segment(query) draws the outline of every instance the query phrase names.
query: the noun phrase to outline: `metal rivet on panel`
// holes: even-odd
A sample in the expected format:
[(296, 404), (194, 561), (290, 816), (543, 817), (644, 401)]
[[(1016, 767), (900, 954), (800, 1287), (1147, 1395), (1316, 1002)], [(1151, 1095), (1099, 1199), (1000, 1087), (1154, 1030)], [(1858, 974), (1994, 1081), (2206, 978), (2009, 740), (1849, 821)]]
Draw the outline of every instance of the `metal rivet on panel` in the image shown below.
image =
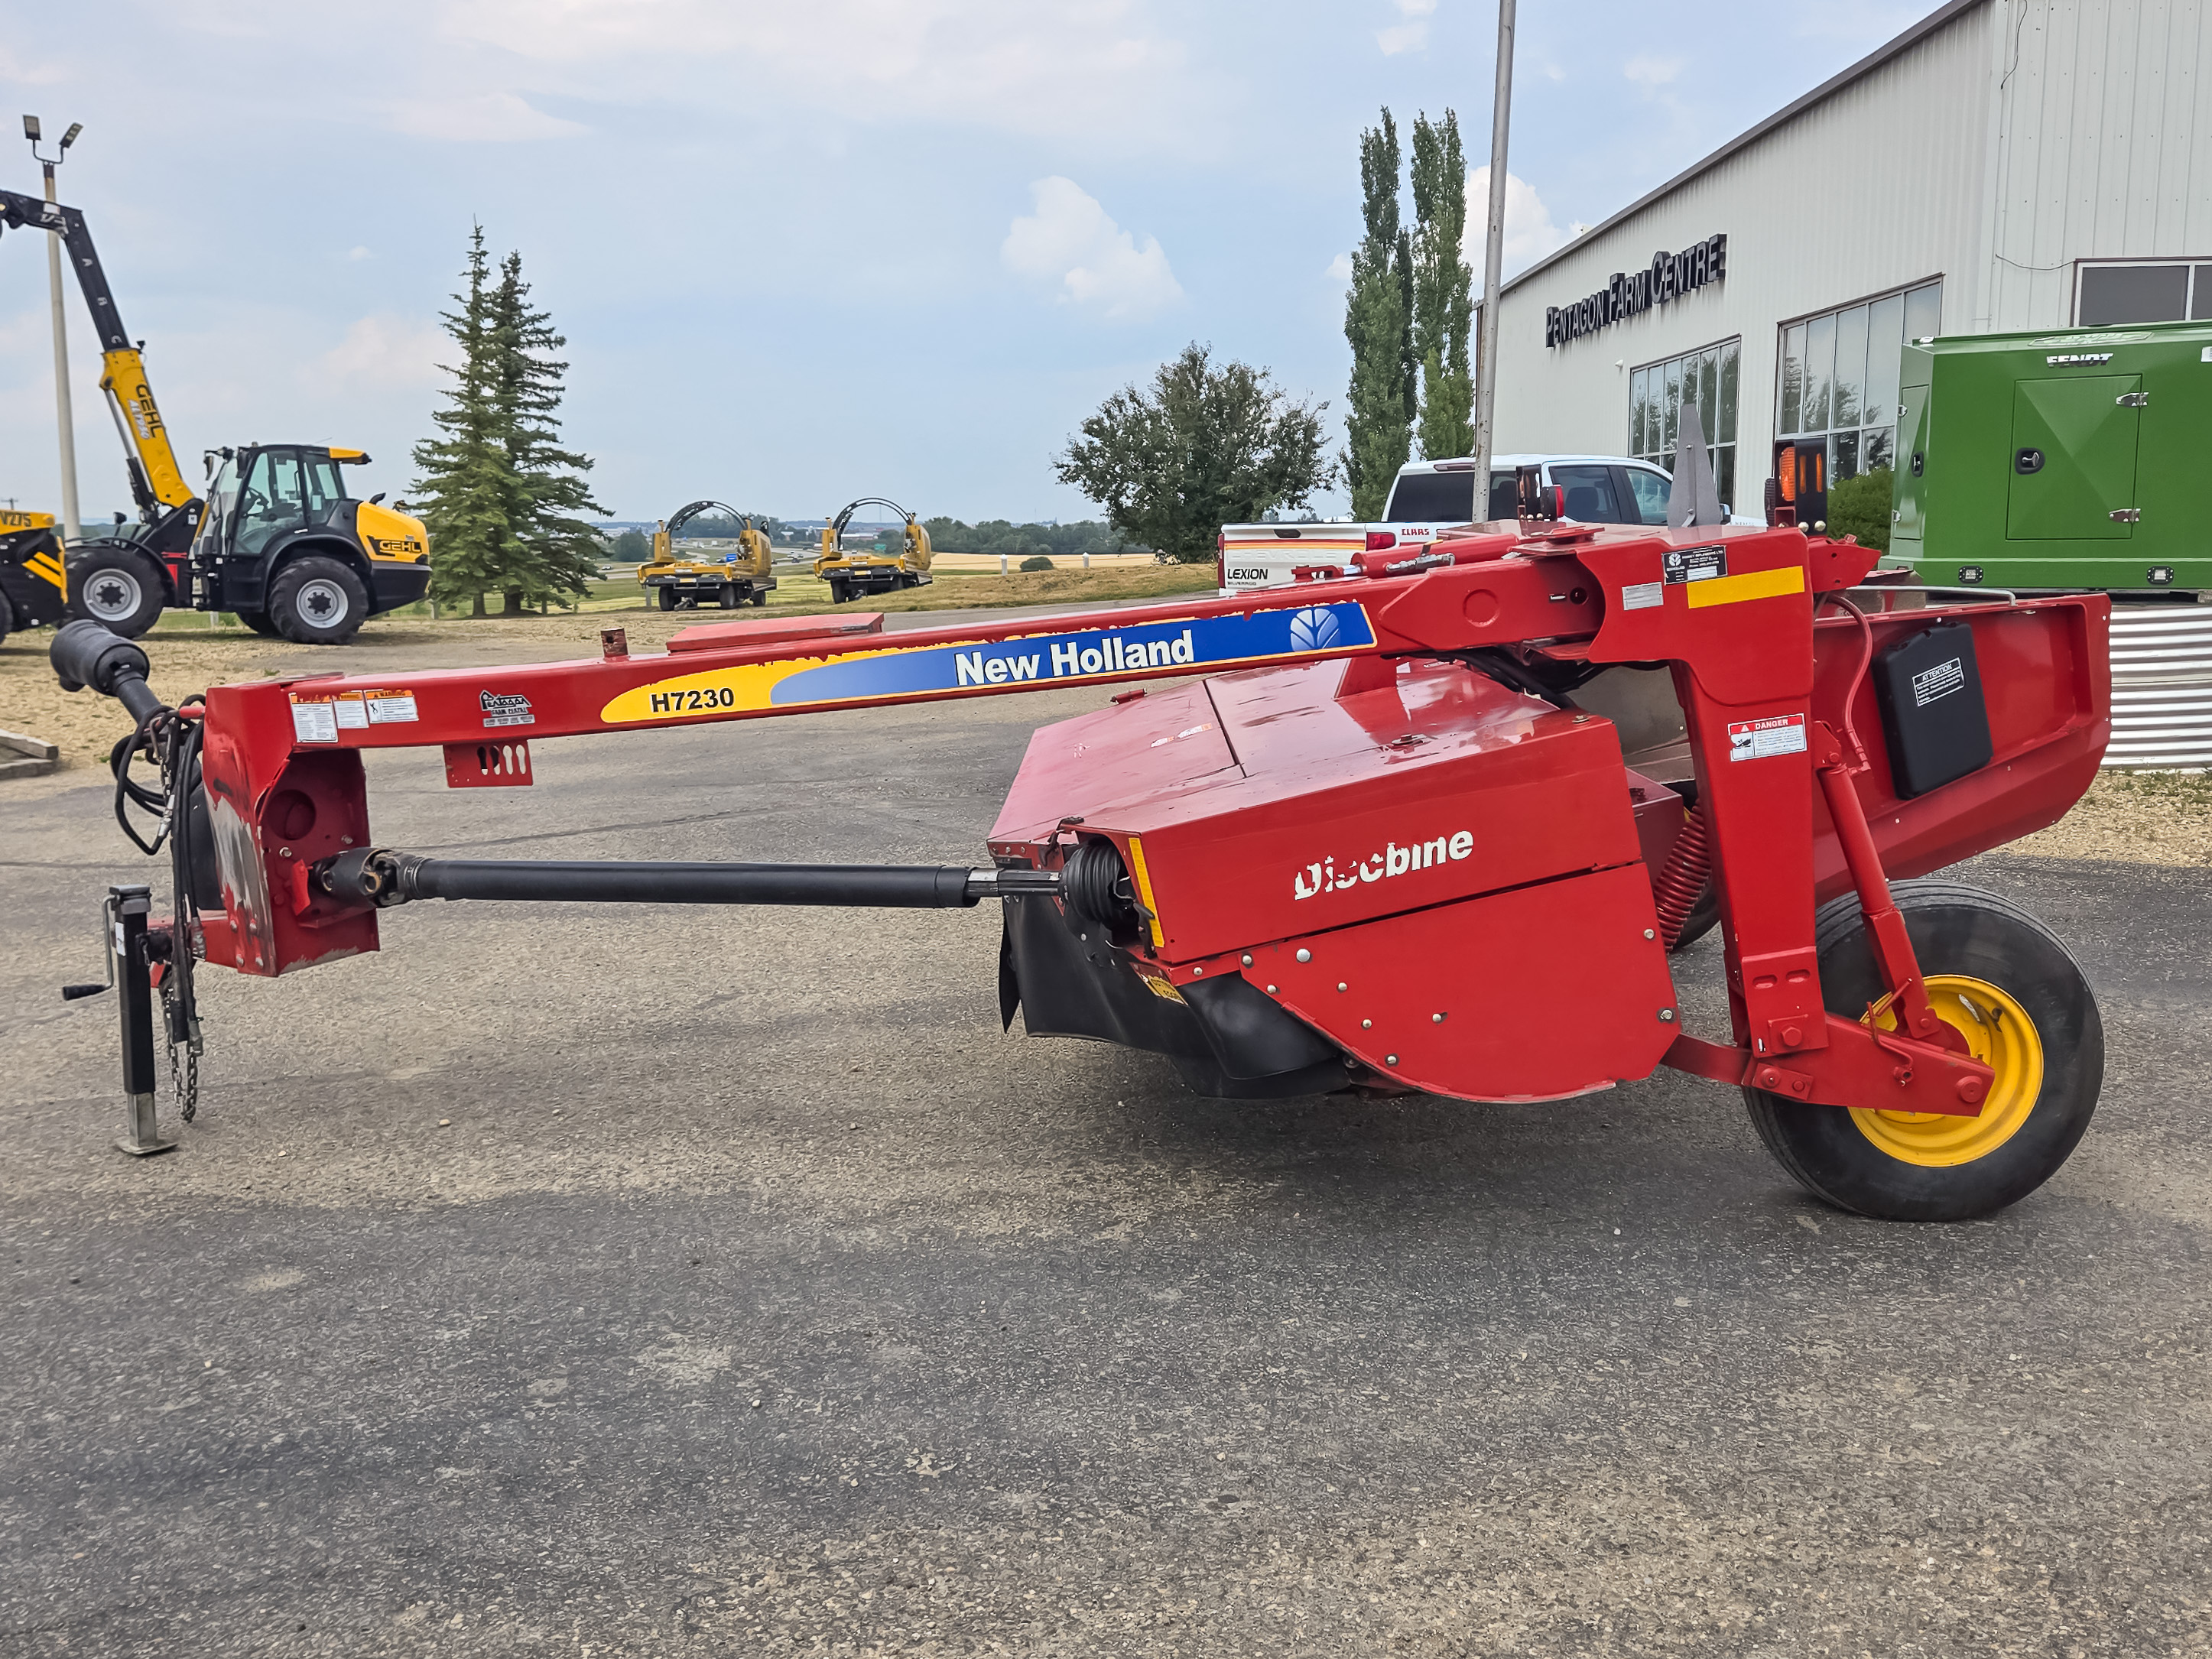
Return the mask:
[(1656, 931), (1647, 927), (1642, 934), (1646, 940), (1652, 940), (1656, 939)]
[(1340, 981), (1335, 988), (1340, 993), (1344, 993), (1349, 990), (1347, 982)]
[(1364, 1018), (1361, 1023), (1362, 1030), (1367, 1030), (1372, 1029), (1372, 1018)]
[(1192, 973), (1194, 977), (1201, 976), (1204, 971), (1202, 967), (1193, 968)]
[(1446, 1017), (1444, 1012), (1440, 1012), (1432, 1015), (1432, 1023), (1440, 1024), (1445, 1022)]
[(1395, 1054), (1386, 1055), (1386, 1064), (1395, 1066), (1399, 1063), (1399, 1058)]
[(1296, 960), (1301, 963), (1310, 963), (1311, 959), (1311, 954), (1310, 950), (1302, 948), (1296, 952)]
[(1266, 987), (1267, 994), (1276, 994), (1278, 988), (1274, 984), (1270, 984)]
[(1243, 966), (1249, 967), (1254, 965), (1254, 957), (1250, 953), (1242, 955), (1241, 961)]
[(1673, 1023), (1675, 1018), (1675, 1011), (1672, 1008), (1662, 1008), (1658, 1011), (1657, 1015), (1658, 1019), (1663, 1023)]

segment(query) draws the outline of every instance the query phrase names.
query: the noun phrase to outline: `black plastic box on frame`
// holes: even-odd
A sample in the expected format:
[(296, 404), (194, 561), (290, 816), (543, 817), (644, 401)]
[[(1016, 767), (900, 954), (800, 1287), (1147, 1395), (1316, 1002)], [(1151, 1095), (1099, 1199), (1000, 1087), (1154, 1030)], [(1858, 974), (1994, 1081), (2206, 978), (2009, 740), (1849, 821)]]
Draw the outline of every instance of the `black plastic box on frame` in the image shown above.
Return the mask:
[(1874, 660), (1874, 678), (1889, 748), (1893, 775), (1900, 798), (1915, 798), (1980, 769), (1991, 759), (1992, 747), (1983, 687), (1977, 666), (1972, 628), (1962, 623), (1940, 623), (1883, 649)]

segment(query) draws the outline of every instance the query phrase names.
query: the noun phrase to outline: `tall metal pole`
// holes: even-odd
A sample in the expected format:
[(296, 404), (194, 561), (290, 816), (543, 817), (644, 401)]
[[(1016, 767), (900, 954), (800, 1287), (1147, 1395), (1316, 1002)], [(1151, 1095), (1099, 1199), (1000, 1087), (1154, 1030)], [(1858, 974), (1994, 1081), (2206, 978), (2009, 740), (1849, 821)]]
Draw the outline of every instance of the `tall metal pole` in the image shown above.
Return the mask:
[(1493, 445), (1493, 422), (1497, 374), (1497, 349), (1508, 170), (1508, 142), (1516, 16), (1516, 0), (1499, 0), (1493, 120), (1489, 167), (1484, 297), (1477, 349), (1474, 435), (1475, 477), (1478, 482), (1480, 516), (1487, 516), (1486, 495)]
[[(82, 535), (74, 438), (73, 411), (68, 363), (60, 233), (55, 230), (49, 234), (48, 258), (62, 495), (62, 537), (65, 543)], [(39, 126), (35, 118), (25, 117), (26, 135), (43, 167), (46, 201), (51, 204), (58, 201), (56, 172), (58, 156), (52, 161), (38, 155)], [(73, 125), (62, 146), (64, 154), (80, 130)]]

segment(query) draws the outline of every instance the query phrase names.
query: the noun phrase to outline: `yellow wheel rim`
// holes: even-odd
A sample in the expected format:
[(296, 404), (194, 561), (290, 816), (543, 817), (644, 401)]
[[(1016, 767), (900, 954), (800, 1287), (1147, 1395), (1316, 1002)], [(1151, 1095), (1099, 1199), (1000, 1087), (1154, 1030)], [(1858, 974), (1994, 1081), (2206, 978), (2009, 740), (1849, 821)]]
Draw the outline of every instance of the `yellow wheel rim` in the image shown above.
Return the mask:
[[(1994, 1075), (1982, 1111), (1976, 1118), (1854, 1109), (1850, 1114), (1859, 1130), (1876, 1148), (1898, 1160), (1926, 1167), (1952, 1167), (1978, 1160), (2005, 1144), (2026, 1122), (2039, 1099), (2044, 1078), (2043, 1048), (2033, 1022), (2016, 999), (1987, 981), (1964, 975), (1929, 975), (1924, 982), (1931, 1005), (1937, 1015), (1964, 1035), (1973, 1058), (1991, 1066)], [(1875, 1022), (1887, 1030), (1896, 1027), (1894, 1010), (1884, 1010)]]

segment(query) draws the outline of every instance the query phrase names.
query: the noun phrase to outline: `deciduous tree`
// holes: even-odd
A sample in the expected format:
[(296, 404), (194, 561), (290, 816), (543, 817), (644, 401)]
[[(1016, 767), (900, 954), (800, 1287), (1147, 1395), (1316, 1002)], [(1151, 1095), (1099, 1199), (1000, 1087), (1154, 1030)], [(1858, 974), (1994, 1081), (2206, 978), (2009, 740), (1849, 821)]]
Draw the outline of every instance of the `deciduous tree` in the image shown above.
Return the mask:
[(1213, 366), (1210, 347), (1194, 343), (1158, 371), (1149, 392), (1131, 385), (1107, 398), (1055, 462), (1057, 477), (1104, 508), (1114, 528), (1127, 538), (1188, 562), (1211, 558), (1221, 525), (1252, 521), (1277, 506), (1299, 506), (1331, 481), (1334, 469), (1323, 454), (1322, 404), (1292, 400), (1267, 372), (1233, 362)]

